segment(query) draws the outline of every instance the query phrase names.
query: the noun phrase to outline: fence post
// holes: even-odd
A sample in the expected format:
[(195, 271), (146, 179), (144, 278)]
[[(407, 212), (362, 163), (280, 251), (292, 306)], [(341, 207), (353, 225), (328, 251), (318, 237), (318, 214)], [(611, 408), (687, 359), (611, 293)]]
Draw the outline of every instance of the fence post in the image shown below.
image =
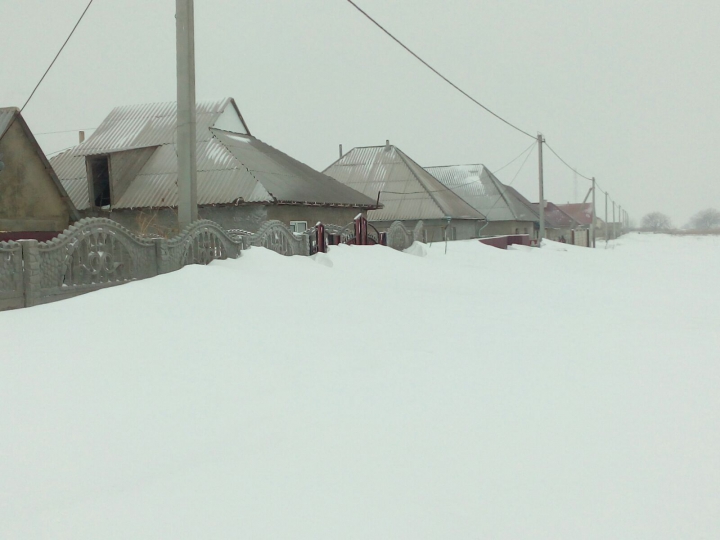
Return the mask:
[(325, 226), (319, 221), (316, 226), (317, 244), (317, 251), (323, 253), (327, 253), (327, 249), (325, 233)]
[(19, 242), (22, 246), (23, 273), (24, 307), (31, 307), (37, 304), (40, 297), (41, 282), (40, 273), (40, 258), (37, 240), (20, 240)]
[(164, 249), (167, 241), (166, 239), (158, 238), (153, 239), (155, 245), (156, 263), (156, 276), (167, 272), (166, 265), (167, 249)]

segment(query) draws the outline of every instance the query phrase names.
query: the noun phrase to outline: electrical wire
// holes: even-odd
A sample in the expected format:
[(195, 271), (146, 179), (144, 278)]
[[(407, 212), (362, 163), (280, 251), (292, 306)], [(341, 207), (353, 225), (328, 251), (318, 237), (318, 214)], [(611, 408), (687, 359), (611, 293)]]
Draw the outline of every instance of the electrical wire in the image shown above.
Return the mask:
[(80, 129), (73, 129), (57, 131), (47, 132), (33, 133), (34, 136), (43, 135), (57, 134), (73, 132), (86, 131), (91, 131), (96, 129), (98, 128), (84, 128)]
[(365, 11), (361, 8), (352, 0), (345, 0), (350, 4), (386, 34), (420, 62), (442, 79), (473, 102), (498, 119), (519, 132), (531, 138), (536, 139), (536, 137), (513, 124), (481, 103), (450, 80), (433, 67), (386, 29)]
[(51, 152), (46, 154), (46, 157), (49, 157), (60, 153), (75, 147), (78, 145), (73, 145), (62, 149)]
[(546, 147), (567, 167), (574, 172), (579, 176), (589, 181), (592, 181), (592, 178), (586, 176), (578, 172), (577, 171), (576, 169), (571, 166), (561, 157), (558, 154), (546, 141), (545, 144)]
[(530, 148), (535, 146), (536, 142), (533, 142), (533, 143), (516, 157), (505, 165), (494, 171), (493, 170), (493, 174), (496, 174), (510, 165), (523, 156)]
[(87, 12), (94, 0), (90, 0), (83, 12), (65, 41), (57, 53), (49, 66), (45, 72), (20, 110), (21, 113), (28, 104), (41, 84), (56, 61), (62, 52)]

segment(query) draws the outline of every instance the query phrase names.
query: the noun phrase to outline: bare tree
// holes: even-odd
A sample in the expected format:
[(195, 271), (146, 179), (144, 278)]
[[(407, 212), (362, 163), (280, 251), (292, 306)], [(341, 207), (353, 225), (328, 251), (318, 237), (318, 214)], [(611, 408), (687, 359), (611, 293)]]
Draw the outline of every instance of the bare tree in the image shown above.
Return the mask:
[(691, 218), (690, 224), (693, 229), (700, 230), (711, 230), (720, 228), (720, 211), (713, 208), (709, 208), (699, 212)]
[(642, 217), (642, 228), (654, 231), (668, 230), (672, 228), (672, 224), (670, 218), (661, 212), (652, 212)]

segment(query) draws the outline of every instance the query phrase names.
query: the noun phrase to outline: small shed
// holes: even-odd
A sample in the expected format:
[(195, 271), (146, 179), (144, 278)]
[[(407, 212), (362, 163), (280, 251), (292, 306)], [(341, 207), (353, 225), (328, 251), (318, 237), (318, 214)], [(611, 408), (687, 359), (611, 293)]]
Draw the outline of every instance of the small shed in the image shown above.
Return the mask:
[(368, 220), (380, 230), (385, 230), (395, 221), (401, 221), (409, 228), (414, 228), (418, 221), (424, 221), (426, 241), (438, 241), (444, 239), (446, 234), (449, 239), (467, 239), (477, 237), (485, 222), (485, 216), (440, 182), (397, 147), (388, 143), (384, 146), (362, 147), (354, 148), (324, 170), (325, 174), (377, 201), (382, 207), (368, 212)]
[(468, 165), (434, 166), (425, 169), (445, 186), (459, 196), (479, 212), (486, 216), (487, 224), (482, 230), (482, 236), (526, 234), (533, 240), (537, 238), (539, 218), (529, 201), (513, 188), (504, 184), (482, 164), (472, 164)]
[[(199, 217), (215, 221), (225, 228), (255, 231), (267, 220), (279, 220), (299, 231), (320, 221), (343, 224), (350, 222), (358, 214), (376, 207), (376, 201), (319, 172), (253, 136), (233, 99), (197, 103), (197, 184)], [(166, 234), (177, 226), (177, 162), (176, 143), (177, 107), (175, 102), (116, 107), (88, 139), (76, 147), (52, 159), (52, 163), (72, 199), (84, 215), (100, 215), (111, 218), (136, 231)]]
[(4, 164), (0, 173), (0, 240), (6, 239), (32, 238), (45, 240), (64, 230), (72, 222), (78, 219), (79, 215), (70, 198), (37, 142), (19, 110), (14, 107), (0, 109), (0, 161)]

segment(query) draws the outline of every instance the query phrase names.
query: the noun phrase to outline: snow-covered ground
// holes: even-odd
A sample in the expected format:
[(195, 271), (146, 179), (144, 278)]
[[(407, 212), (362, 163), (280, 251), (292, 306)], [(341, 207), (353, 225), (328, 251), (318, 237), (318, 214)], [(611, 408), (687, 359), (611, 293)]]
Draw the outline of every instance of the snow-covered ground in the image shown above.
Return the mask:
[(720, 519), (720, 238), (629, 235), (600, 250), (551, 244), (539, 249), (503, 251), (469, 241), (429, 247), (416, 244), (407, 254), (380, 247), (335, 247), (327, 256), (286, 258), (255, 247), (235, 261), (223, 261), (37, 308), (0, 313), (0, 540), (394, 539), (664, 539), (719, 538)]

